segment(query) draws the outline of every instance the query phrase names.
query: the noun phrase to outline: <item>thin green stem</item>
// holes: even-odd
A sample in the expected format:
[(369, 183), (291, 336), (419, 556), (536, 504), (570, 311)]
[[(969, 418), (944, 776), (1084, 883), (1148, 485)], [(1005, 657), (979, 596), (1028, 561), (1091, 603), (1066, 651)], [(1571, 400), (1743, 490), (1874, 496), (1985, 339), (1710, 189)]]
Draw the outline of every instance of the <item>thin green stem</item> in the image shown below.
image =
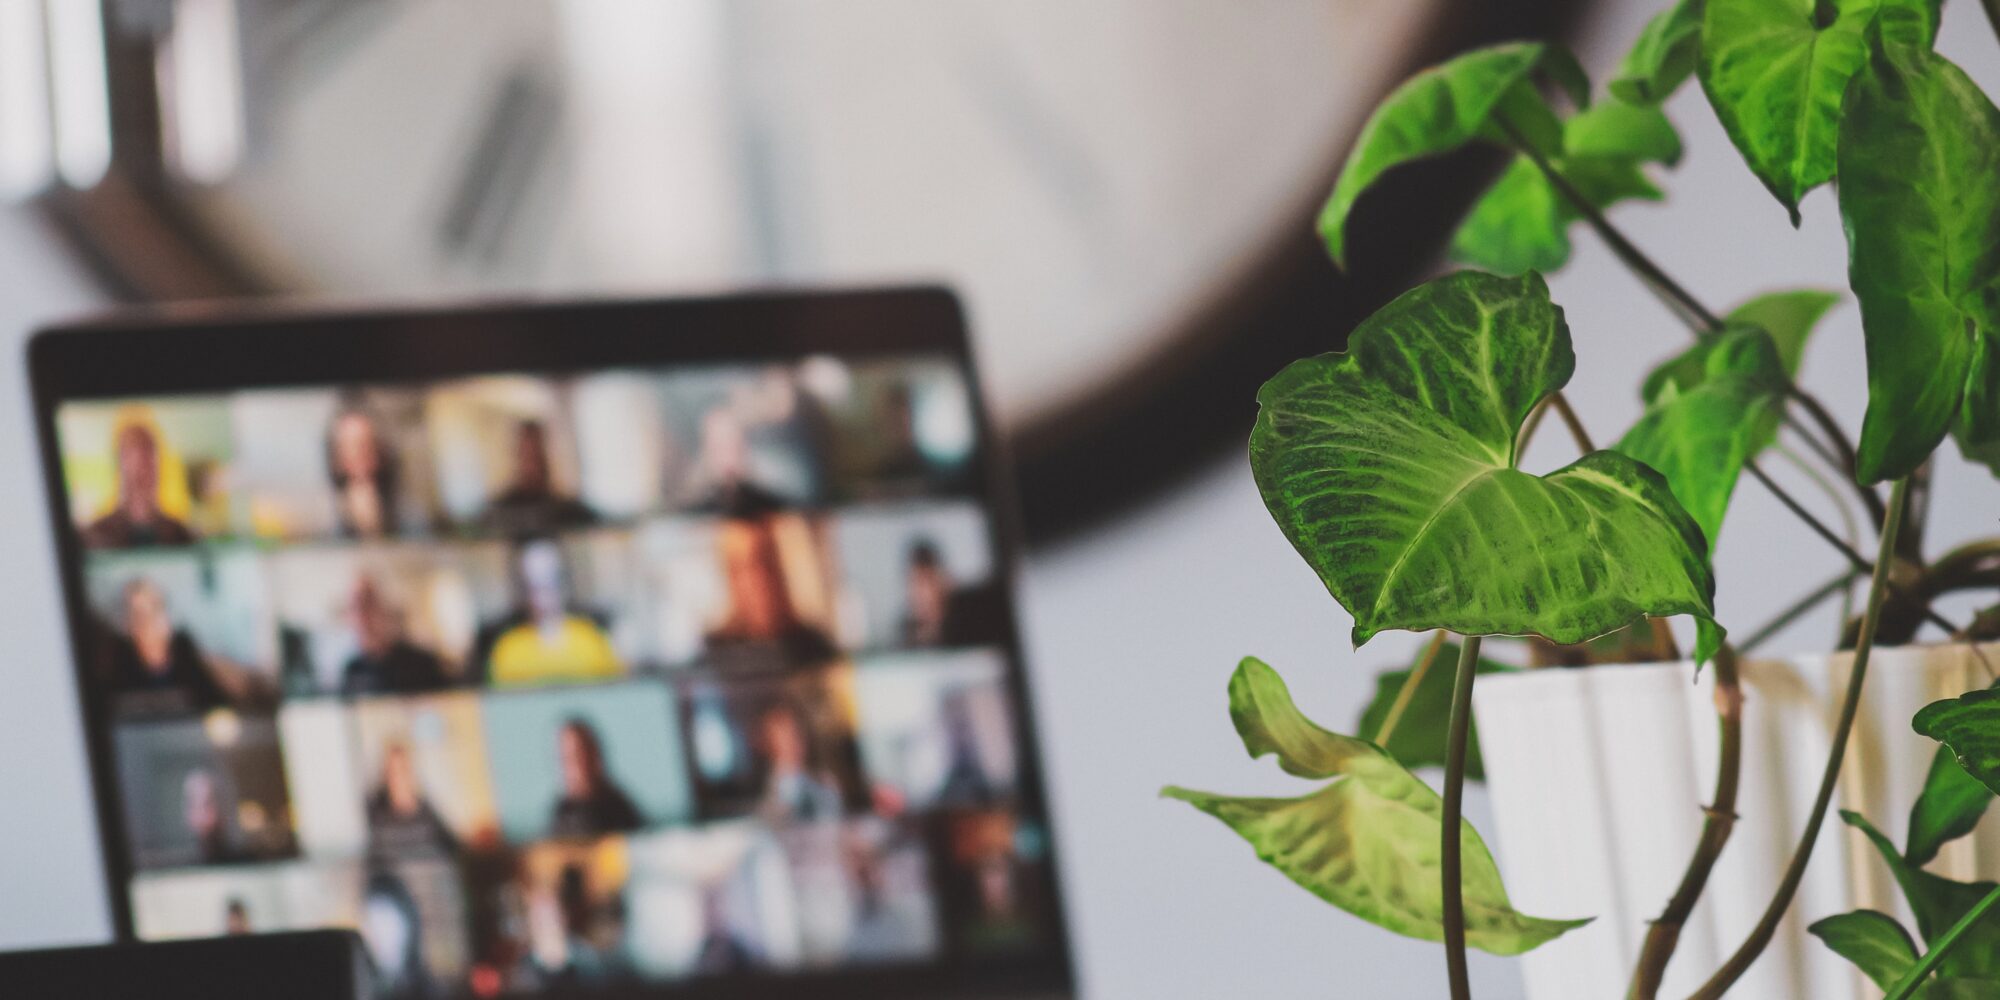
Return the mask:
[(1712, 804), (1707, 807), (1697, 843), (1681, 882), (1661, 914), (1649, 927), (1629, 992), (1631, 1000), (1654, 1000), (1681, 933), (1733, 830), (1741, 766), (1742, 699), (1736, 650), (1725, 642), (1714, 659), (1715, 700), (1719, 737), (1718, 769)]
[(1551, 184), (1591, 226), (1626, 266), (1634, 272), (1700, 335), (1721, 330), (1724, 323), (1610, 224), (1596, 204), (1580, 191), (1503, 116), (1495, 115), (1495, 121), (1517, 149), (1530, 158)]
[[(1857, 550), (1842, 539), (1767, 475), (1753, 460), (1745, 465), (1757, 480), (1797, 517), (1848, 559), (1851, 566), (1858, 572), (1872, 574), (1877, 573), (1877, 563), (1872, 563)], [(1964, 635), (1964, 629), (1931, 609), (1926, 601), (1922, 611), (1924, 618), (1954, 636)], [(1916, 597), (1891, 583), (1888, 590), (1903, 600)]]
[[(1669, 306), (1699, 340), (1721, 333), (1726, 323), (1677, 282), (1609, 222), (1604, 213), (1523, 136), (1505, 116), (1495, 116), (1495, 122), (1513, 145), (1533, 162), (1555, 190), (1577, 211), (1626, 267), (1632, 271)], [(1824, 405), (1795, 384), (1787, 385), (1787, 392), (1831, 439), (1836, 453), (1829, 462), (1845, 479), (1854, 480), (1853, 450)], [(1879, 527), (1881, 501), (1870, 489), (1856, 482), (1855, 486)], [(1805, 434), (1805, 427), (1787, 412), (1784, 422)]]
[(1842, 706), (1816, 798), (1805, 828), (1771, 902), (1745, 941), (1704, 985), (1693, 993), (1690, 1000), (1719, 1000), (1765, 949), (1790, 905), (1804, 875), (1832, 799), (1844, 761), (1847, 744), (1862, 695), (1868, 663), (1888, 590), (1888, 577), (1899, 532), (1909, 501), (1909, 479), (1897, 479), (1891, 494), (1866, 607)]
[(1850, 588), (1852, 582), (1858, 574), (1851, 569), (1833, 578), (1783, 611), (1767, 623), (1753, 632), (1738, 645), (1739, 652), (1748, 653), (1832, 596)]
[(1437, 657), (1447, 635), (1446, 630), (1438, 629), (1434, 634), (1429, 644), (1403, 683), (1372, 740), (1378, 746), (1386, 747), (1399, 722)]
[(1597, 450), (1589, 434), (1582, 424), (1577, 414), (1561, 391), (1556, 391), (1548, 397), (1551, 405), (1557, 412), (1581, 452), (1587, 455)]
[[(1831, 481), (1790, 449), (1781, 444), (1774, 449), (1777, 453), (1824, 492), (1833, 506), (1841, 522), (1842, 536), (1851, 549), (1860, 545), (1860, 530), (1856, 519), (1843, 493), (1839, 491)], [(1876, 521), (1875, 525), (1879, 531), (1880, 521)]]
[(1443, 894), (1443, 930), (1451, 999), (1471, 1000), (1467, 958), (1463, 901), (1461, 841), (1463, 791), (1469, 731), (1471, 726), (1471, 700), (1482, 637), (1466, 636), (1462, 644), (1453, 690), (1446, 751), (1441, 844), (1441, 875)]
[[(1889, 990), (1885, 1000), (1907, 1000), (1968, 931), (1993, 907), (2000, 904), (2000, 887), (1996, 887), (1974, 905), (1936, 941), (1917, 963)], [(1999, 0), (1987, 0), (1989, 9)]]

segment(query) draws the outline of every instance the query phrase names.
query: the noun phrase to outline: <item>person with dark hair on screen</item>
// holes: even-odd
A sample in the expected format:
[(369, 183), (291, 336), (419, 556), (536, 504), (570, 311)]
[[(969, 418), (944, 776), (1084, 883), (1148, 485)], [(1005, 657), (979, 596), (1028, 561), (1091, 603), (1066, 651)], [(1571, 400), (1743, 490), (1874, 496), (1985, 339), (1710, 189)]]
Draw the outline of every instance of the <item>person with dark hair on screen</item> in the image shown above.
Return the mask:
[(567, 528), (587, 526), (598, 522), (597, 513), (579, 499), (561, 494), (554, 485), (546, 426), (540, 420), (524, 420), (516, 426), (514, 441), (514, 470), (507, 487), (491, 499), (481, 517), (482, 527), (487, 531), (514, 536), (544, 534)]
[(409, 746), (398, 739), (387, 744), (383, 751), (379, 784), (366, 803), (371, 852), (380, 856), (401, 857), (456, 854), (458, 840), (425, 796)]
[(120, 631), (111, 637), (109, 649), (111, 683), (120, 713), (127, 715), (164, 715), (199, 714), (228, 703), (225, 693), (213, 674), (215, 666), (187, 633), (174, 625), (163, 590), (147, 577), (136, 577), (125, 584), (120, 593)]
[(995, 606), (996, 592), (989, 586), (960, 587), (945, 564), (940, 548), (929, 538), (918, 537), (907, 550), (904, 580), (904, 613), (899, 625), (898, 643), (906, 647), (960, 646), (994, 641), (1000, 628), (995, 623), (1003, 618)]
[(693, 970), (696, 974), (706, 976), (722, 975), (748, 970), (755, 965), (755, 953), (731, 930), (724, 899), (725, 887), (711, 884), (701, 890), (702, 917), (705, 930), (696, 954)]
[(373, 416), (357, 403), (347, 403), (337, 412), (328, 427), (325, 443), (326, 462), (341, 533), (349, 537), (366, 538), (380, 537), (393, 531), (396, 512), (399, 465), (392, 447)]
[(609, 773), (600, 737), (589, 721), (571, 717), (558, 731), (557, 746), (563, 790), (552, 808), (551, 837), (578, 839), (636, 830), (644, 822), (635, 804)]
[(373, 575), (361, 573), (354, 582), (348, 604), (348, 617), (356, 635), (358, 650), (344, 667), (341, 691), (345, 695), (424, 692), (443, 688), (449, 683), (442, 661), (434, 654), (415, 645), (405, 637), (401, 612), (387, 599)]
[(245, 902), (239, 897), (232, 896), (225, 902), (224, 933), (229, 936), (247, 935), (254, 931)]
[(123, 423), (114, 434), (113, 446), (119, 488), (114, 508), (82, 528), (80, 533), (84, 546), (96, 548), (115, 548), (157, 545), (186, 545), (196, 540), (193, 531), (160, 508), (160, 442), (152, 424), (134, 418)]

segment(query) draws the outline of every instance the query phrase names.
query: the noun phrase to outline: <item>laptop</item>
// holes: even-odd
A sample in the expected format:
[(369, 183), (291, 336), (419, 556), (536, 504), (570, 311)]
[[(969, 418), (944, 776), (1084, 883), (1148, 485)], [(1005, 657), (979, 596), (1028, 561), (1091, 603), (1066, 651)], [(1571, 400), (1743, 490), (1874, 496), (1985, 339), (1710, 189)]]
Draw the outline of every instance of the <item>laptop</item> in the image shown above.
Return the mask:
[(1067, 997), (1073, 977), (1013, 608), (1008, 497), (978, 393), (961, 311), (948, 291), (911, 289), (355, 312), (196, 309), (99, 320), (38, 332), (27, 353), (117, 934), (130, 943), (344, 927), (360, 934), (381, 996)]

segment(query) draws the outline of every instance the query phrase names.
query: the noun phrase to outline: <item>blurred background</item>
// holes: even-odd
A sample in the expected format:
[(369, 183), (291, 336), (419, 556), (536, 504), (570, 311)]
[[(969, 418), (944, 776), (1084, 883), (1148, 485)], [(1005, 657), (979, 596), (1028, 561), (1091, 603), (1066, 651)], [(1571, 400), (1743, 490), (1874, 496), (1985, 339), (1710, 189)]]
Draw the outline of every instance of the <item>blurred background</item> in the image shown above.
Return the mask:
[[(1256, 653), (1286, 671), (1304, 707), (1334, 729), (1352, 725), (1381, 668), (1407, 662), (1418, 641), (1393, 633), (1353, 652), (1346, 618), (1264, 515), (1243, 456), (1256, 385), (1292, 357), (1338, 347), (1354, 321), (1442, 266), (1444, 237), (1502, 160), (1477, 152), (1408, 169), (1363, 201), (1350, 235), (1351, 273), (1325, 262), (1309, 222), (1372, 102), (1411, 71), (1466, 47), (1519, 36), (1568, 40), (1597, 80), (1605, 78), (1659, 0), (847, 0), (497, 0), (483, 3), (254, 0), (0, 0), (0, 470), (0, 547), (12, 555), (0, 594), (0, 948), (102, 940), (108, 932), (75, 698), (33, 450), (19, 345), (37, 324), (121, 303), (254, 296), (359, 301), (678, 293), (746, 286), (948, 281), (966, 300), (995, 413), (1012, 447), (1025, 517), (1024, 622), (1076, 952), (1088, 997), (1207, 997), (1299, 992), (1330, 981), (1352, 996), (1430, 996), (1443, 991), (1437, 947), (1386, 935), (1293, 888), (1218, 824), (1155, 796), (1161, 784), (1283, 794), (1292, 784), (1244, 758), (1226, 716), (1223, 684), (1239, 656)], [(1780, 287), (1845, 287), (1845, 249), (1830, 190), (1809, 196), (1799, 230), (1746, 170), (1692, 84), (1669, 105), (1689, 154), (1665, 179), (1669, 203), (1618, 207), (1613, 218), (1684, 283), (1717, 306)], [(1568, 393), (1601, 440), (1635, 419), (1640, 375), (1682, 345), (1683, 332), (1590, 234), (1578, 231), (1575, 259), (1551, 284), (1575, 334), (1579, 377)], [(1721, 545), (1719, 604), (1732, 627), (1751, 628), (1840, 565), (1765, 493), (1745, 487)], [(1847, 304), (1816, 335), (1802, 379), (1858, 431), (1865, 385), (1857, 312)], [(1932, 536), (1992, 529), (1995, 487), (1944, 450)], [(2000, 89), (2000, 55), (1972, 3), (1948, 4), (1939, 47), (1990, 90)], [(1784, 631), (1769, 650), (1825, 648), (1836, 629), (1831, 606)], [(1521, 995), (1508, 962), (1478, 958), (1481, 997)], [(1542, 470), (1569, 460), (1567, 441), (1543, 434), (1527, 463)]]

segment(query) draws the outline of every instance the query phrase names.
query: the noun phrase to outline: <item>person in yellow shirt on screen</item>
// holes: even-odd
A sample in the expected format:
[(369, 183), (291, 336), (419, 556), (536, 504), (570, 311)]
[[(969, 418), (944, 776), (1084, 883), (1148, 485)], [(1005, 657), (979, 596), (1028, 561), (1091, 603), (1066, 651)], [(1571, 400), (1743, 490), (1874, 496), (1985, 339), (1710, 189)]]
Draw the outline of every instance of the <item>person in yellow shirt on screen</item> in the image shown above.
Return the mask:
[(626, 669), (603, 629), (589, 617), (570, 611), (567, 595), (567, 574), (559, 546), (553, 540), (543, 539), (522, 544), (515, 555), (515, 570), (523, 613), (519, 622), (505, 629), (495, 638), (488, 661), (488, 674), (491, 685), (503, 687), (603, 680), (624, 676)]

